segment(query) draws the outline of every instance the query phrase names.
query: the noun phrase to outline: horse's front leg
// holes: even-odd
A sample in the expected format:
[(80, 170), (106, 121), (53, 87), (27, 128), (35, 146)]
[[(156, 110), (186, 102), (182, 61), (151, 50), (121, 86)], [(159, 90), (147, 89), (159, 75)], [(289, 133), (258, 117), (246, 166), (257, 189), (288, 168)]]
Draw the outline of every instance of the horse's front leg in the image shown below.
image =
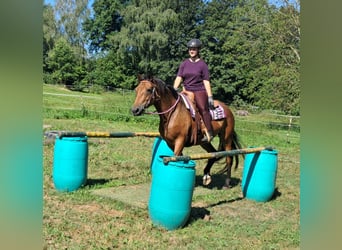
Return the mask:
[[(211, 180), (210, 170), (213, 165), (214, 164), (216, 160), (213, 158), (211, 159), (209, 159), (203, 173), (203, 177), (202, 181), (204, 186), (206, 186), (210, 184), (212, 179)], [(200, 145), (205, 151), (210, 152), (216, 152), (216, 150), (211, 143), (205, 143)]]
[(184, 150), (184, 144), (185, 146), (184, 140), (176, 140), (174, 144), (174, 152), (175, 156), (181, 156), (182, 154), (183, 148)]
[(207, 164), (204, 170), (203, 177), (202, 182), (203, 180), (203, 185), (206, 186), (207, 186), (211, 183), (212, 179), (211, 180), (210, 170), (215, 161), (214, 159), (209, 159)]

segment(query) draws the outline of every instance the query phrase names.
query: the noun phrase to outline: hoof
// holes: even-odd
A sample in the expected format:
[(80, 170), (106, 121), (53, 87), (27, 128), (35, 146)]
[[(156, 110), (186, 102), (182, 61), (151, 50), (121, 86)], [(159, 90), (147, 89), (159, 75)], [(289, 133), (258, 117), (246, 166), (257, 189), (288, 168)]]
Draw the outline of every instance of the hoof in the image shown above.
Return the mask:
[(206, 214), (203, 219), (204, 221), (208, 221), (212, 220), (211, 216)]
[(211, 176), (209, 174), (205, 174), (203, 177), (203, 185), (206, 186), (210, 184), (211, 182)]
[(225, 183), (223, 187), (223, 189), (230, 189), (231, 187), (230, 182), (230, 178), (227, 178), (225, 181)]

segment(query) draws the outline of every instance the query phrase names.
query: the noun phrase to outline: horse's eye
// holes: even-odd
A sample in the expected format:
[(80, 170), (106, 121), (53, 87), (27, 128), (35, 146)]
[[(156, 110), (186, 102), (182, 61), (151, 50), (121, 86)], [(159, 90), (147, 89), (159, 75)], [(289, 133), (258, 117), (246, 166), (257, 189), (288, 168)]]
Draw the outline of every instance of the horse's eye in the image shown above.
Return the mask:
[(153, 88), (149, 88), (151, 89), (147, 89), (147, 91), (150, 95), (153, 91)]

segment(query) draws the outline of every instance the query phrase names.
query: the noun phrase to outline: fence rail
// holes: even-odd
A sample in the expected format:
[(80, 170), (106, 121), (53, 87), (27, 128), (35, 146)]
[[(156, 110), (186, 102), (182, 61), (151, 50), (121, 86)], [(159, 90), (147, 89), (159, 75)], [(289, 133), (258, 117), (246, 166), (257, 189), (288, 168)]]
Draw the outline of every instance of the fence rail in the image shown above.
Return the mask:
[[(108, 102), (105, 97), (92, 96), (87, 94), (82, 95), (74, 94), (53, 93), (49, 92), (43, 92), (43, 95), (48, 96), (57, 96), (63, 98), (74, 98), (75, 100), (72, 107), (68, 106), (60, 106), (64, 102), (58, 103), (58, 106), (51, 102), (44, 102), (43, 110), (48, 113), (59, 116), (59, 111), (74, 112), (74, 113), (79, 112), (80, 116), (84, 117), (91, 116), (98, 118), (103, 117), (103, 118), (120, 116), (121, 117), (127, 117), (127, 119), (131, 119), (130, 106), (133, 100), (133, 97), (124, 100), (126, 101), (128, 106), (124, 107), (126, 104), (116, 105)], [(247, 115), (240, 116), (236, 110), (235, 115), (236, 121), (240, 123), (246, 123), (246, 126), (239, 126), (236, 130), (243, 133), (265, 133), (264, 131), (252, 129), (248, 127), (254, 127), (250, 124), (255, 124), (267, 127), (271, 129), (277, 129), (279, 133), (283, 133), (284, 140), (288, 142), (292, 139), (296, 139), (300, 138), (299, 131), (300, 133), (300, 116), (278, 114), (271, 111), (268, 114), (263, 111), (262, 118), (254, 121), (247, 111)], [(157, 123), (159, 120), (159, 116), (149, 116), (144, 118)], [(260, 110), (255, 112), (259, 114)], [(81, 98), (81, 103), (78, 99)], [(71, 114), (69, 117), (73, 117)]]

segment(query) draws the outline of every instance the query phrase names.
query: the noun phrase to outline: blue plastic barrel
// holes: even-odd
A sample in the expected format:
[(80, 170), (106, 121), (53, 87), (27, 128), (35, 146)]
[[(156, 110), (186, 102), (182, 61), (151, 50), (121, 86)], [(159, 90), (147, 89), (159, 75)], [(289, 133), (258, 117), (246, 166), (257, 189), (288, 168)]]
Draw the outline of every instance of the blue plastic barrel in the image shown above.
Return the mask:
[(56, 138), (55, 143), (54, 149), (53, 170), (53, 180), (55, 188), (59, 191), (64, 191), (68, 192), (76, 190), (86, 183), (87, 178), (88, 156), (88, 146), (87, 137), (64, 137), (60, 138)]
[(150, 167), (151, 173), (153, 173), (153, 169), (156, 164), (158, 164), (156, 159), (160, 159), (160, 156), (174, 156), (174, 152), (173, 151), (167, 144), (165, 140), (164, 140), (160, 137), (156, 137), (156, 138), (154, 141), (152, 149), (152, 158)]
[(265, 202), (270, 200), (274, 194), (276, 182), (277, 166), (278, 166), (277, 155), (278, 154), (276, 150), (264, 150), (259, 152), (250, 154), (246, 154), (244, 164), (243, 174), (242, 181), (242, 190), (244, 197), (253, 200), (260, 202)]
[(169, 162), (166, 166), (163, 162), (162, 158), (156, 158), (156, 163), (153, 168), (152, 181), (151, 185), (148, 209), (149, 209), (149, 214), (153, 224), (157, 226), (160, 226), (168, 230), (174, 230), (183, 227), (186, 223), (190, 215), (193, 192), (195, 184), (195, 167), (196, 165), (194, 161), (190, 161), (186, 163), (181, 161), (177, 162)]

